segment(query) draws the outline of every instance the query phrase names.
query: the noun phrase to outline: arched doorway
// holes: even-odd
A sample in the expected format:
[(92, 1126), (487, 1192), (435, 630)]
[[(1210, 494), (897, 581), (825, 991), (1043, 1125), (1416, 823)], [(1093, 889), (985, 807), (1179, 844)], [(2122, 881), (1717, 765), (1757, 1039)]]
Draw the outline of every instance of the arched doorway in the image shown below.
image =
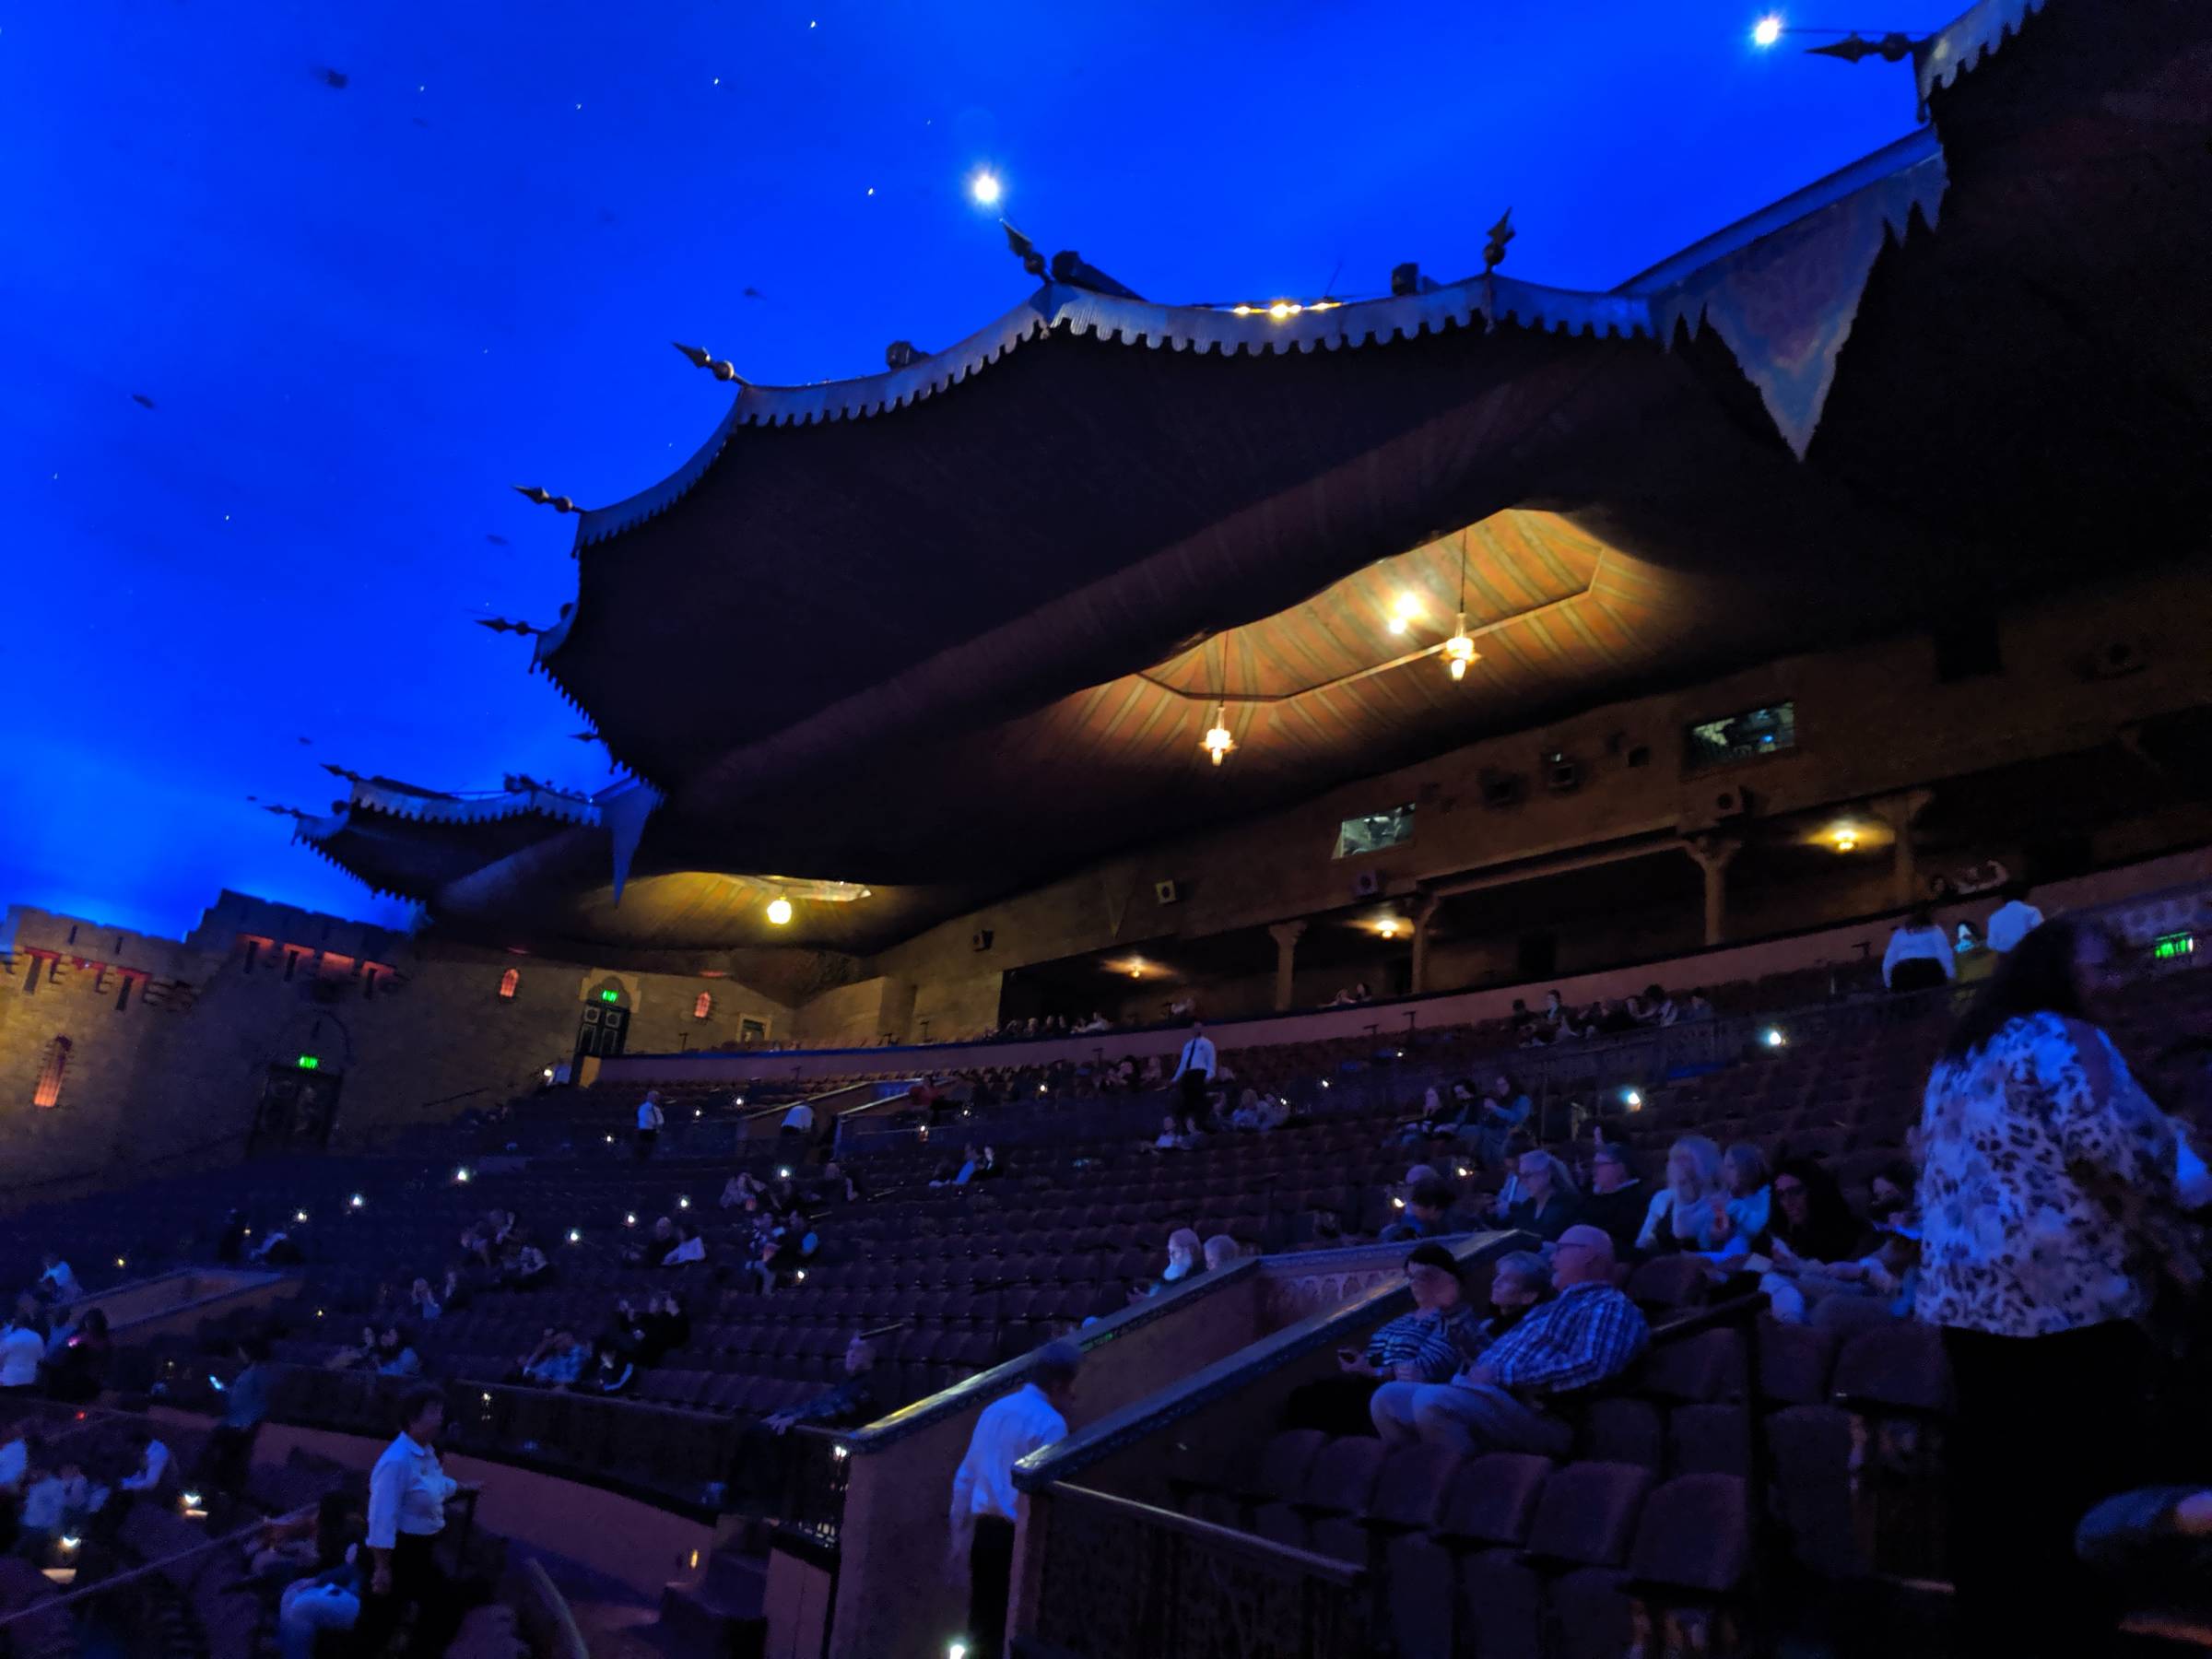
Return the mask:
[(586, 989), (572, 1060), (579, 1062), (587, 1057), (609, 1058), (624, 1053), (632, 1009), (628, 991), (618, 980), (610, 977)]

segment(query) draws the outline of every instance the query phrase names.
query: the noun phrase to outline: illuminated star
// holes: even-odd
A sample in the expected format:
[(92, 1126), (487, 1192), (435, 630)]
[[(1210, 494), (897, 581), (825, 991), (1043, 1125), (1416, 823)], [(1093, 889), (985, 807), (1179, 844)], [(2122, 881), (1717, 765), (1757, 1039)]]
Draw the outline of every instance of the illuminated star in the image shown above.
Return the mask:
[(987, 206), (998, 204), (1003, 193), (1001, 182), (993, 173), (986, 170), (977, 173), (971, 182), (971, 194), (975, 203)]

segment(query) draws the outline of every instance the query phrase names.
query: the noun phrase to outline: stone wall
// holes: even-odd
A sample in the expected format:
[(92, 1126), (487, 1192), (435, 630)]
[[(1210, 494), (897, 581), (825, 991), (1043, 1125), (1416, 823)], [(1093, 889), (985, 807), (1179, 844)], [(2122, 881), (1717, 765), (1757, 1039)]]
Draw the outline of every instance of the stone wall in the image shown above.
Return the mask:
[[(670, 1053), (736, 1044), (748, 1019), (770, 1039), (789, 1037), (793, 1012), (734, 979), (598, 971), (578, 963), (429, 942), (227, 893), (185, 941), (163, 940), (25, 908), (8, 911), (0, 950), (0, 1192), (58, 1193), (196, 1159), (233, 1159), (243, 1146), (269, 1073), (308, 1057), (340, 1088), (332, 1143), (359, 1146), (402, 1124), (441, 1120), (524, 1090), (573, 1054), (585, 1000), (614, 988), (629, 1019), (629, 1048)], [(57, 1100), (49, 1108), (32, 1101), (57, 1038), (69, 1044)], [(511, 971), (513, 994), (500, 994)]]

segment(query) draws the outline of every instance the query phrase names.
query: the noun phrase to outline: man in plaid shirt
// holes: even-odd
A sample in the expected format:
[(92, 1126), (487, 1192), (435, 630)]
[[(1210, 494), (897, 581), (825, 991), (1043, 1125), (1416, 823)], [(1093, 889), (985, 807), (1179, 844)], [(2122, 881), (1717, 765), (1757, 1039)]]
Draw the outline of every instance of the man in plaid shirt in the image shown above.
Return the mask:
[(1598, 1228), (1579, 1225), (1566, 1230), (1554, 1247), (1552, 1281), (1558, 1295), (1534, 1309), (1448, 1382), (1433, 1385), (1390, 1382), (1377, 1390), (1371, 1403), (1371, 1415), (1381, 1438), (1394, 1444), (1418, 1439), (1464, 1453), (1503, 1449), (1564, 1456), (1572, 1447), (1571, 1427), (1545, 1409), (1547, 1397), (1600, 1383), (1626, 1370), (1646, 1346), (1649, 1331), (1641, 1313), (1611, 1282), (1616, 1261), (1610, 1238)]

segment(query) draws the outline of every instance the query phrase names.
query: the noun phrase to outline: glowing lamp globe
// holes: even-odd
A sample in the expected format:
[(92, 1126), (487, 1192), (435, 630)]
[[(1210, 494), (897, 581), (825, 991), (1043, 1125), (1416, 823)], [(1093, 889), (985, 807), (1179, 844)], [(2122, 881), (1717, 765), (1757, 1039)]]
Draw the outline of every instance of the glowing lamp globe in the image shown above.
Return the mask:
[(767, 906), (766, 913), (768, 921), (773, 925), (782, 926), (789, 924), (793, 918), (794, 908), (788, 899), (777, 898)]
[(1761, 48), (1770, 48), (1778, 43), (1783, 31), (1783, 19), (1777, 15), (1771, 14), (1759, 19), (1755, 25), (1752, 33), (1753, 43)]
[(997, 205), (1003, 194), (1000, 181), (991, 171), (983, 171), (974, 175), (970, 183), (970, 192), (972, 198), (978, 205), (988, 206)]

